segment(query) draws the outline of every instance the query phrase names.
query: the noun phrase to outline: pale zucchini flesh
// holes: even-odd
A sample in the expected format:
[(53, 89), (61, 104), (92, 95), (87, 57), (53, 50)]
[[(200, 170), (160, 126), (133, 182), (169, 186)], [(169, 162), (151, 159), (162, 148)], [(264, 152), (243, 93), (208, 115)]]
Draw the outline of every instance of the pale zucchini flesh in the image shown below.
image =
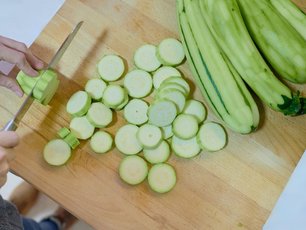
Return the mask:
[(154, 164), (162, 163), (167, 161), (170, 155), (171, 151), (168, 142), (163, 140), (158, 146), (152, 149), (150, 149), (144, 148), (143, 153), (144, 153), (144, 157), (149, 163)]
[(112, 110), (100, 102), (94, 102), (96, 103), (92, 103), (86, 115), (87, 118), (89, 122), (93, 125), (98, 128), (106, 127), (111, 123), (113, 119), (113, 115)]
[(156, 94), (159, 94), (167, 90), (172, 89), (180, 91), (185, 97), (186, 99), (188, 96), (188, 90), (187, 92), (186, 88), (179, 84), (175, 82), (168, 82), (166, 83), (162, 83), (160, 87), (158, 89)]
[(189, 139), (193, 137), (197, 134), (199, 126), (198, 127), (198, 122), (195, 116), (188, 114), (179, 114), (175, 119), (172, 125), (173, 127), (173, 131), (174, 135), (183, 139)]
[(152, 79), (151, 75), (147, 72), (143, 70), (136, 69), (131, 71), (125, 76), (124, 81), (124, 86), (127, 90), (129, 95), (134, 98), (141, 98), (145, 97), (151, 92), (152, 86)]
[(120, 85), (114, 84), (109, 84), (104, 91), (103, 97), (102, 100), (103, 103), (111, 108), (115, 108), (124, 102), (127, 96), (126, 90), (122, 87)]
[(156, 96), (155, 97), (156, 100), (168, 100), (174, 103), (177, 109), (178, 113), (180, 113), (183, 111), (186, 101), (186, 99), (184, 95), (181, 91), (174, 89), (169, 89), (162, 91), (158, 92)]
[(145, 44), (137, 49), (134, 55), (134, 62), (136, 66), (140, 69), (144, 70), (148, 72), (152, 72), (159, 68), (161, 64), (156, 55), (157, 50), (156, 46), (155, 46), (151, 44)]
[(194, 157), (200, 153), (201, 149), (201, 148), (197, 140), (197, 137), (194, 137), (190, 139), (183, 139), (178, 137), (174, 135), (172, 138), (171, 145), (173, 152), (178, 156), (184, 158), (190, 158)]
[(64, 140), (60, 139), (54, 139), (47, 143), (44, 148), (43, 153), (44, 160), (49, 164), (55, 166), (59, 166), (65, 164), (69, 159), (71, 155), (71, 149), (70, 147)]
[(98, 131), (91, 137), (90, 142), (90, 146), (91, 148), (94, 152), (99, 154), (108, 152), (112, 148), (113, 144), (113, 140), (111, 135), (108, 132), (104, 131)]
[(188, 83), (185, 79), (182, 78), (184, 77), (173, 76), (171, 77), (170, 77), (164, 80), (163, 83), (163, 84), (172, 83), (176, 83), (180, 85), (185, 89), (186, 93), (185, 95), (189, 95), (190, 91), (190, 87)]
[(138, 131), (137, 134), (137, 138), (144, 148), (153, 148), (157, 147), (162, 140), (162, 132), (160, 128), (154, 125), (150, 124), (145, 124), (141, 126), (140, 126)]
[(110, 82), (118, 80), (123, 74), (125, 70), (125, 65), (123, 60), (120, 56), (111, 54), (110, 55), (106, 55), (99, 61), (97, 65), (98, 71), (99, 74), (102, 79), (108, 82)]
[(191, 100), (186, 101), (186, 103), (182, 113), (187, 114), (189, 114), (195, 116), (198, 122), (199, 123), (203, 122), (206, 118), (207, 112), (205, 107), (202, 102), (199, 101), (194, 99), (189, 99)]
[(155, 89), (158, 89), (163, 82), (167, 79), (171, 77), (182, 77), (181, 73), (174, 67), (168, 66), (162, 66), (154, 72), (153, 77), (153, 85)]
[(67, 112), (73, 116), (78, 116), (76, 117), (82, 116), (87, 113), (88, 110), (91, 104), (91, 99), (87, 92), (83, 91), (77, 91), (71, 96), (67, 103), (66, 108)]
[(139, 129), (136, 125), (128, 124), (118, 128), (120, 129), (116, 132), (115, 139), (115, 144), (118, 150), (122, 153), (128, 155), (134, 155), (140, 152), (143, 148), (137, 137), (137, 133)]
[(213, 122), (209, 122), (205, 123), (201, 126), (197, 136), (198, 142), (204, 150), (214, 151), (221, 150), (226, 145), (227, 141), (227, 136), (224, 129), (220, 124)]
[(148, 182), (151, 189), (156, 192), (160, 193), (164, 193), (168, 192), (173, 189), (176, 183), (176, 173), (174, 169), (171, 165), (164, 163), (159, 163), (161, 164), (157, 164), (153, 165), (149, 172), (148, 177)]
[(148, 112), (149, 123), (150, 123), (159, 127), (167, 126), (171, 124), (177, 115), (177, 109), (176, 105), (172, 102), (168, 100), (159, 100), (150, 105)]
[(131, 185), (136, 185), (144, 181), (148, 174), (148, 167), (146, 162), (140, 157), (136, 155), (132, 156), (128, 156), (123, 159), (120, 164), (119, 169), (119, 174), (121, 179), (125, 182)]
[(93, 135), (95, 128), (88, 120), (85, 115), (81, 117), (74, 117), (70, 122), (70, 127), (71, 133), (73, 133), (78, 139), (85, 140), (89, 138)]
[(149, 106), (148, 105), (146, 102), (140, 99), (132, 99), (132, 100), (128, 102), (128, 103), (125, 107), (123, 113), (124, 118), (130, 123), (136, 125), (141, 125), (148, 121), (148, 116), (147, 114)]
[(172, 124), (169, 124), (171, 125), (161, 127), (162, 132), (163, 136), (163, 137), (165, 140), (171, 138), (173, 135)]
[(157, 49), (157, 56), (162, 64), (168, 66), (176, 66), (180, 64), (184, 60), (185, 56), (184, 50), (182, 44), (177, 39), (171, 38), (167, 38), (163, 40), (162, 40), (158, 46)]
[(95, 79), (89, 79), (85, 86), (85, 90), (90, 96), (93, 100), (101, 100), (103, 96), (104, 91), (107, 85), (103, 80), (98, 78), (93, 78)]

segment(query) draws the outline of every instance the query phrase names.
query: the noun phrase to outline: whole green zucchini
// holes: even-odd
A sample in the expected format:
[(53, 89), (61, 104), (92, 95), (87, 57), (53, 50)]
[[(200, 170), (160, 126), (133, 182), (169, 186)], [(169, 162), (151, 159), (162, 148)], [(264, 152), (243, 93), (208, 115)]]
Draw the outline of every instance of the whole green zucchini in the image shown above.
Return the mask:
[(259, 121), (259, 114), (257, 106), (246, 86), (232, 65), (222, 53), (218, 45), (209, 30), (199, 8), (199, 4), (198, 0), (177, 0), (177, 11), (178, 15), (181, 39), (183, 43), (189, 66), (191, 67), (193, 76), (204, 97), (209, 105), (216, 115), (220, 117), (229, 128), (240, 133), (249, 133), (257, 128)]
[[(258, 96), (264, 103), (274, 110), (279, 111), (287, 115), (297, 115), (304, 114), (306, 110), (305, 99), (300, 97), (299, 92), (294, 93), (274, 75), (269, 67), (257, 49), (248, 32), (242, 17), (236, 0), (200, 0), (200, 6), (209, 28), (223, 51), (229, 59), (242, 78)], [(250, 1), (254, 3), (256, 1)]]
[(283, 17), (300, 33), (304, 39), (305, 41), (306, 39), (306, 17), (305, 13), (298, 8), (291, 0), (268, 0)]
[(239, 7), (248, 30), (257, 46), (266, 59), (281, 77), (295, 83), (306, 83), (306, 42), (303, 38), (274, 8), (267, 0), (259, 0), (253, 1), (237, 0)]

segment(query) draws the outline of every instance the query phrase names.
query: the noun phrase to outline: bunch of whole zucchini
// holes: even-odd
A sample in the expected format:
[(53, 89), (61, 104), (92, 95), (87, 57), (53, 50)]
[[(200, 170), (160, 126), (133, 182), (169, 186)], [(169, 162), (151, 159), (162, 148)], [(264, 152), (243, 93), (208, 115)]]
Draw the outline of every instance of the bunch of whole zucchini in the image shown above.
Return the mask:
[(240, 133), (249, 133), (257, 128), (259, 121), (259, 114), (257, 106), (245, 83), (249, 86), (262, 101), (275, 111), (279, 111), (286, 115), (292, 116), (306, 114), (306, 99), (300, 96), (300, 92), (293, 92), (275, 76), (270, 67), (285, 79), (295, 83), (306, 83), (306, 43), (305, 39), (306, 23), (306, 16), (289, 0), (256, 0), (252, 1), (240, 0), (177, 0), (177, 9), (181, 38), (183, 42), (188, 62), (191, 68), (193, 76), (204, 97), (212, 110), (220, 117), (229, 128)]

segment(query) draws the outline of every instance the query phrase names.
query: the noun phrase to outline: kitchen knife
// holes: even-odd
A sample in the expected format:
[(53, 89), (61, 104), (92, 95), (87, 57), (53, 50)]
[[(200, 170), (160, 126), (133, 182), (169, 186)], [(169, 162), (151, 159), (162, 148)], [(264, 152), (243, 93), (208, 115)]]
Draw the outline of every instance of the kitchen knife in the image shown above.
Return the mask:
[(40, 78), (35, 84), (31, 91), (26, 98), (13, 118), (3, 127), (2, 131), (15, 131), (17, 128), (19, 123), (23, 117), (30, 107), (34, 100), (32, 96), (33, 95), (33, 91), (35, 87), (41, 78), (43, 74), (45, 74), (48, 69), (53, 69), (59, 61), (77, 33), (83, 23), (83, 21), (82, 21), (77, 24), (73, 30), (66, 38), (56, 53), (53, 57), (46, 69), (43, 71)]

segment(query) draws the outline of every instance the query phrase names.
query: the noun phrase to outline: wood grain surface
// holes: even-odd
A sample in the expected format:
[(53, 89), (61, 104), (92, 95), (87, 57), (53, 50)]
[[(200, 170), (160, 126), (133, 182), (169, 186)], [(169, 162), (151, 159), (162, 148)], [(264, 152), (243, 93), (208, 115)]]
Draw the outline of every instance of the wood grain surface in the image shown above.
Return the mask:
[[(96, 76), (96, 64), (101, 57), (108, 53), (116, 53), (125, 58), (128, 63), (129, 69), (133, 68), (132, 57), (136, 48), (145, 43), (157, 44), (165, 37), (178, 37), (175, 4), (175, 0), (66, 0), (65, 4), (40, 35), (31, 48), (33, 52), (45, 62), (49, 61), (67, 35), (78, 21), (85, 20), (84, 24), (57, 67), (61, 80), (59, 89), (49, 106), (45, 107), (35, 102), (26, 115), (17, 131), (21, 138), (21, 143), (14, 151), (16, 158), (11, 163), (12, 170), (67, 209), (96, 229), (261, 229), (268, 217), (295, 166), (306, 148), (306, 116), (294, 117), (287, 117), (266, 107), (257, 99), (261, 115), (260, 128), (254, 133), (247, 135), (236, 134), (227, 129), (229, 140), (227, 147), (221, 151), (213, 153), (203, 152), (193, 160), (186, 160), (171, 156), (170, 162), (177, 171), (178, 181), (173, 191), (163, 195), (158, 195), (149, 189), (147, 182), (135, 187), (124, 184), (118, 177), (117, 170), (120, 160), (124, 157), (115, 149), (104, 155), (97, 155), (90, 150), (88, 142), (84, 141), (74, 153), (68, 164), (62, 167), (49, 167), (42, 158), (42, 150), (47, 141), (54, 139), (57, 129), (69, 125), (70, 117), (65, 110), (65, 104), (74, 92), (83, 88), (87, 80)], [(3, 126), (17, 110), (24, 98), (20, 99), (6, 89), (0, 88), (0, 125)], [(187, 64), (178, 67), (192, 84), (194, 98), (203, 100), (198, 89), (192, 83), (192, 77)], [(113, 134), (125, 122), (120, 111), (115, 117), (115, 121), (107, 130)], [(289, 85), (293, 88), (306, 92), (305, 85)], [(297, 5), (306, 10), (306, 0), (296, 1)], [(218, 120), (209, 110), (208, 120)]]

